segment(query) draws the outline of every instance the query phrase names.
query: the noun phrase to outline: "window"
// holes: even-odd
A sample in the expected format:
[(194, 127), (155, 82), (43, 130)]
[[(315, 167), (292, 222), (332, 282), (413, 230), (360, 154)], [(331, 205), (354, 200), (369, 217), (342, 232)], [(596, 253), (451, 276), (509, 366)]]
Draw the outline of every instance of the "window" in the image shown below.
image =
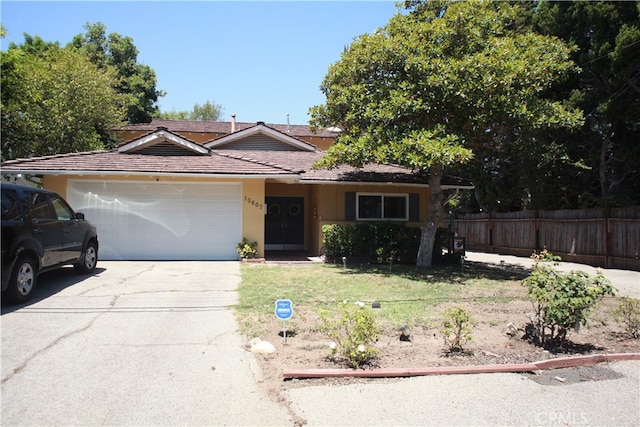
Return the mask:
[(357, 204), (356, 211), (358, 220), (389, 220), (408, 221), (408, 205), (409, 199), (407, 194), (376, 194), (358, 193), (357, 198)]
[(46, 194), (37, 192), (31, 192), (29, 199), (30, 200), (32, 219), (55, 219), (56, 217), (53, 213)]
[(53, 206), (56, 212), (57, 218), (59, 220), (69, 220), (73, 219), (73, 215), (69, 207), (58, 197), (53, 197), (52, 202)]
[(22, 219), (20, 207), (18, 201), (18, 197), (15, 191), (2, 189), (2, 195), (1, 199), (2, 207), (2, 220), (13, 221), (17, 221)]

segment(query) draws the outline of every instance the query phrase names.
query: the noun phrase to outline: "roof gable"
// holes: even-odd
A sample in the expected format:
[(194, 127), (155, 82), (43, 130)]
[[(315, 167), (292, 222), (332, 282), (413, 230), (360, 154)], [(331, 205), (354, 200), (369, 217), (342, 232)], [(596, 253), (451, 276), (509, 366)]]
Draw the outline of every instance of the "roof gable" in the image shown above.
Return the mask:
[(204, 147), (212, 149), (224, 148), (225, 149), (248, 150), (287, 151), (299, 151), (316, 152), (315, 146), (267, 126), (263, 122), (259, 122), (256, 126), (241, 130), (225, 136), (213, 140), (204, 144)]
[(146, 135), (124, 144), (117, 148), (118, 153), (172, 156), (199, 155), (206, 155), (210, 153), (210, 150), (196, 143), (169, 131), (165, 128), (158, 128), (157, 130)]

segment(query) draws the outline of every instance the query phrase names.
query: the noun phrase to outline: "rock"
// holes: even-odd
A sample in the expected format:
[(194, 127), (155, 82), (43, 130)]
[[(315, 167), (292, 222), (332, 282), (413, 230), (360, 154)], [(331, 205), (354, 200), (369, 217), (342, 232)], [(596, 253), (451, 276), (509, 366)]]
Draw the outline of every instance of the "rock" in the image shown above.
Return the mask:
[(266, 341), (258, 340), (260, 341), (253, 340), (251, 344), (250, 352), (258, 354), (270, 354), (275, 353), (276, 349), (274, 345)]
[(507, 334), (515, 337), (516, 336), (518, 335), (519, 330), (513, 323), (509, 323), (507, 326), (508, 331)]

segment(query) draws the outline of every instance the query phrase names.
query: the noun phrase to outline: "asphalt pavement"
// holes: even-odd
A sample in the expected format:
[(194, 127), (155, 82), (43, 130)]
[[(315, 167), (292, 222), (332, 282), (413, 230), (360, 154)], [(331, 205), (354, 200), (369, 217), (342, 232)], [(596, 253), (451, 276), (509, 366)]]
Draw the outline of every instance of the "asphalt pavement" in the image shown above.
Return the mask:
[(416, 377), (393, 380), (369, 380), (341, 386), (314, 386), (291, 388), (285, 392), (297, 416), (305, 420), (308, 426), (536, 426), (640, 426), (640, 361), (612, 363), (605, 368), (612, 371), (611, 379), (589, 380), (571, 384), (554, 379), (552, 385), (542, 385), (533, 380), (536, 375), (505, 373)]
[[(640, 298), (640, 272), (630, 270), (612, 269), (603, 269), (583, 264), (562, 261), (553, 266), (558, 270), (565, 273), (574, 270), (583, 271), (590, 274), (595, 274), (601, 272), (608, 279), (617, 290), (617, 295), (622, 296), (629, 296), (635, 298)], [(485, 263), (498, 266), (501, 268), (509, 268), (514, 266), (518, 268), (532, 269), (535, 263), (531, 258), (506, 255), (467, 251), (465, 258), (468, 261)]]
[(233, 315), (240, 275), (238, 262), (123, 262), (100, 262), (97, 274), (88, 277), (76, 276), (71, 268), (41, 276), (36, 300), (26, 306), (3, 306), (1, 320), (2, 339), (1, 422), (2, 426), (65, 426), (128, 425), (132, 426), (207, 425), (293, 425), (289, 413), (265, 394), (257, 384), (258, 367), (253, 355), (245, 350)]
[[(282, 393), (287, 403), (272, 400), (258, 385), (261, 374), (253, 355), (245, 350), (233, 314), (240, 279), (239, 262), (114, 262), (101, 262), (94, 276), (77, 276), (68, 268), (41, 276), (37, 298), (26, 306), (2, 306), (1, 403), (1, 425), (167, 425), (293, 426), (302, 421), (308, 426), (461, 425), (640, 425), (640, 361), (610, 363), (601, 367), (605, 376), (587, 371), (578, 383), (552, 378), (542, 385), (533, 374), (482, 374), (360, 380), (345, 385), (304, 379)], [(638, 279), (637, 273), (611, 275), (614, 286), (634, 292)], [(493, 261), (500, 269), (517, 260), (496, 257)], [(470, 262), (483, 256), (468, 253)]]

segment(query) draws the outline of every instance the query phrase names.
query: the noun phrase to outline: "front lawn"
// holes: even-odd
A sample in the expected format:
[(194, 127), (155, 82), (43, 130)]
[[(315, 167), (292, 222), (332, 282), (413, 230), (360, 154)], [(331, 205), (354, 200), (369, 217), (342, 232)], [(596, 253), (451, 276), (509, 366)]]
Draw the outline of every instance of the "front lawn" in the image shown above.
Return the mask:
[(277, 321), (274, 312), (274, 302), (279, 299), (288, 299), (292, 300), (295, 315), (290, 322), (294, 325), (308, 322), (308, 318), (315, 316), (319, 309), (333, 309), (342, 301), (360, 301), (370, 306), (377, 301), (381, 308), (374, 310), (382, 327), (392, 328), (404, 325), (432, 327), (438, 320), (432, 307), (454, 303), (503, 302), (526, 299), (526, 289), (519, 283), (528, 273), (524, 270), (508, 270), (476, 264), (467, 263), (463, 271), (461, 266), (436, 267), (431, 269), (421, 269), (411, 266), (375, 266), (371, 265), (344, 268), (340, 265), (320, 264), (299, 266), (277, 265), (242, 265), (242, 282), (239, 288), (239, 303), (237, 307), (237, 317), (242, 333), (248, 336), (260, 336), (270, 323)]

